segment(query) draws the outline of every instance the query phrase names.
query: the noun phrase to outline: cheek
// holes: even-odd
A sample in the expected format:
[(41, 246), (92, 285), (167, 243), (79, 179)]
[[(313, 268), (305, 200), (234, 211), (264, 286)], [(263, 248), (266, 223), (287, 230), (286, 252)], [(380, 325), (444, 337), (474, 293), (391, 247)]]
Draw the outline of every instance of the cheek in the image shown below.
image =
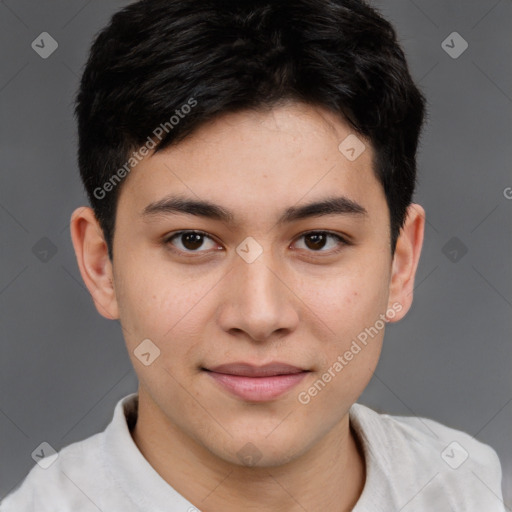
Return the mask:
[(373, 265), (355, 265), (341, 273), (312, 281), (303, 281), (301, 295), (308, 298), (307, 303), (316, 314), (336, 333), (344, 336), (357, 334), (356, 331), (374, 323), (381, 313), (385, 313), (388, 299), (388, 275), (385, 268), (373, 262)]
[[(201, 297), (206, 291), (197, 283), (188, 287), (175, 276), (171, 279), (167, 276), (163, 277), (156, 271), (136, 274), (132, 271), (130, 279), (125, 279), (125, 284), (120, 292), (122, 306), (120, 318), (122, 325), (127, 349), (140, 383), (152, 391), (154, 397), (173, 395), (173, 405), (176, 409), (187, 408), (187, 394), (180, 392), (180, 383), (185, 381), (187, 372), (191, 369), (183, 362), (188, 361), (188, 352), (197, 357), (197, 353), (201, 346), (201, 322), (197, 317), (201, 310)], [(141, 356), (149, 350), (152, 360), (147, 366)], [(148, 338), (153, 344), (147, 342), (141, 343)]]
[[(321, 363), (323, 371), (329, 370), (337, 376), (331, 392), (336, 393), (335, 389), (349, 387), (354, 389), (354, 393), (363, 388), (371, 377), (379, 359), (385, 328), (381, 315), (386, 314), (388, 298), (388, 273), (384, 262), (366, 262), (361, 258), (357, 264), (345, 268), (343, 274), (331, 275), (329, 279), (316, 280), (322, 283), (322, 287), (306, 286), (301, 293), (309, 298), (307, 304), (314, 314), (311, 318), (311, 322), (327, 325), (329, 329), (316, 332), (315, 337), (321, 340)], [(340, 356), (343, 362), (333, 367)]]
[(122, 269), (123, 277), (120, 286), (116, 286), (116, 293), (120, 309), (120, 319), (125, 330), (128, 343), (136, 343), (140, 337), (154, 339), (157, 343), (161, 342), (166, 333), (171, 333), (174, 325), (185, 315), (189, 299), (186, 294), (186, 288), (181, 287), (174, 277), (169, 276), (159, 271), (157, 266), (149, 269), (147, 264), (138, 264), (134, 262), (129, 265), (125, 265)]
[(160, 271), (157, 265), (140, 264), (141, 272), (135, 272), (129, 269), (125, 269), (130, 278), (124, 280), (124, 284), (119, 291), (120, 317), (128, 349), (132, 352), (142, 340), (148, 338), (160, 348), (159, 363), (172, 371), (181, 372), (180, 364), (190, 351), (195, 357), (200, 349), (206, 323), (211, 316), (211, 301), (215, 294), (215, 284), (219, 279), (219, 275), (199, 276), (193, 279), (176, 272)]
[(308, 304), (315, 315), (310, 318), (318, 325), (322, 323), (329, 327), (328, 337), (315, 335), (320, 342), (318, 346), (318, 360), (319, 364), (316, 380), (303, 388), (298, 400), (302, 404), (311, 401), (311, 411), (324, 416), (330, 414), (325, 411), (325, 403), (344, 404), (347, 408), (358, 398), (370, 380), (379, 360), (385, 328), (381, 315), (386, 313), (387, 305), (387, 294), (386, 281), (379, 272), (354, 272), (349, 275), (328, 280), (321, 290), (310, 294), (311, 300)]

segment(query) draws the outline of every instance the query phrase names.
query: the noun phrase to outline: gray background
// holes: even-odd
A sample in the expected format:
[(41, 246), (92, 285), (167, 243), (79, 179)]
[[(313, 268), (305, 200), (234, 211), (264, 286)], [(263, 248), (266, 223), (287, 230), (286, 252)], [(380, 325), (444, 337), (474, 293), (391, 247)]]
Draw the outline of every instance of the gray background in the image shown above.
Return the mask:
[[(415, 198), (427, 211), (427, 223), (412, 309), (401, 323), (388, 325), (382, 357), (372, 381), (359, 401), (377, 410), (397, 414), (426, 416), (467, 432), (498, 450), (503, 466), (505, 503), (512, 509), (512, 343), (512, 225), (512, 201), (503, 193), (511, 186), (512, 136), (512, 39), (512, 1), (381, 0), (373, 3), (394, 23), (409, 60), (412, 73), (429, 100), (429, 116), (419, 155), (419, 186)], [(45, 1), (8, 0), (0, 2), (0, 141), (2, 184), (0, 190), (1, 248), (0, 303), (2, 334), (0, 353), (0, 498), (8, 494), (35, 464), (30, 454), (44, 440), (57, 449), (105, 429), (118, 399), (137, 389), (137, 379), (129, 361), (118, 322), (105, 320), (96, 311), (79, 274), (69, 235), (69, 218), (73, 208), (87, 203), (77, 174), (75, 125), (72, 115), (72, 101), (92, 37), (126, 1)], [(47, 31), (60, 45), (48, 59), (42, 59), (30, 46), (39, 34)], [(442, 42), (455, 30), (470, 44), (467, 50), (455, 60), (443, 49)]]

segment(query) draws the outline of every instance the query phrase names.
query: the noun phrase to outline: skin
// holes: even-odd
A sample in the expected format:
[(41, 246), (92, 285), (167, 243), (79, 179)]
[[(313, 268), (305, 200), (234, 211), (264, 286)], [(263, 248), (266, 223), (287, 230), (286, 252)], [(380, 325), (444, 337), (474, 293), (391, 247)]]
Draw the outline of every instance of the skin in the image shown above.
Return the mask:
[[(242, 112), (218, 117), (175, 146), (146, 157), (130, 172), (122, 186), (117, 209), (113, 263), (109, 260), (103, 234), (90, 208), (78, 208), (71, 217), (71, 234), (81, 274), (101, 315), (120, 320), (129, 354), (139, 379), (139, 415), (132, 437), (146, 459), (166, 481), (203, 512), (252, 510), (256, 511), (350, 510), (361, 494), (366, 477), (363, 452), (350, 427), (348, 410), (366, 387), (379, 361), (384, 328), (306, 405), (298, 401), (299, 392), (308, 390), (349, 347), (354, 339), (396, 303), (402, 307), (390, 321), (399, 321), (411, 307), (415, 275), (423, 241), (425, 213), (419, 204), (411, 204), (393, 259), (390, 252), (389, 214), (383, 190), (372, 171), (373, 150), (367, 140), (365, 152), (351, 162), (337, 148), (352, 131), (340, 118), (321, 108), (291, 103), (264, 113)], [(199, 368), (243, 360), (258, 365), (277, 360), (311, 370), (299, 384), (273, 401), (255, 403), (230, 395)], [(232, 211), (238, 224), (229, 227), (220, 221), (186, 214), (142, 217), (143, 208), (171, 193), (211, 201)], [(363, 206), (369, 215), (328, 215), (300, 220), (282, 226), (275, 223), (284, 209), (333, 195), (344, 195)], [(159, 358), (145, 367), (134, 354), (135, 348), (147, 337), (161, 350)], [(254, 237), (264, 252), (249, 264), (235, 250), (248, 237)], [(193, 246), (180, 236), (165, 244), (162, 238), (177, 231), (190, 229), (208, 232), (201, 245)], [(303, 233), (325, 229), (352, 240), (346, 246), (332, 237), (315, 247)], [(261, 457), (250, 467), (236, 455), (250, 441)], [(193, 257), (194, 250), (206, 257)]]

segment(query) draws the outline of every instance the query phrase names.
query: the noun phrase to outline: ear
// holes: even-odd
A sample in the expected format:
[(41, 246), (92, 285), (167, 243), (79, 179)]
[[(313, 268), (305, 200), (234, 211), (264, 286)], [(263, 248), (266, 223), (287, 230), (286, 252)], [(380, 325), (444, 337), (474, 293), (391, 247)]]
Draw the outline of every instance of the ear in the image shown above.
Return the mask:
[(119, 318), (118, 306), (114, 286), (112, 263), (108, 255), (107, 245), (104, 239), (103, 232), (92, 209), (88, 207), (79, 207), (72, 213), (70, 227), (73, 246), (82, 278), (92, 297), (96, 308), (101, 315), (108, 319), (115, 319)]
[[(425, 219), (425, 211), (419, 204), (411, 203), (407, 210), (406, 220), (398, 238), (394, 256), (393, 258), (389, 292), (388, 307), (398, 312), (393, 318), (388, 319), (389, 322), (396, 322), (403, 318), (410, 308), (413, 300), (414, 279), (419, 260), (423, 242)], [(401, 309), (392, 307), (393, 304), (401, 304)]]

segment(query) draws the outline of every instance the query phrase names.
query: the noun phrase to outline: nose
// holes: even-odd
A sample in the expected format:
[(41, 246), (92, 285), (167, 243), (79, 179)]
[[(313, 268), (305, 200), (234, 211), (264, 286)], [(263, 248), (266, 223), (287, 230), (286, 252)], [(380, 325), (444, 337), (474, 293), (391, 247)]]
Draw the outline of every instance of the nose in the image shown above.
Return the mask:
[(249, 339), (260, 342), (283, 337), (296, 329), (299, 320), (298, 307), (300, 301), (293, 292), (293, 285), (288, 275), (272, 260), (270, 251), (265, 251), (254, 261), (249, 263), (240, 258), (236, 257), (233, 268), (225, 278), (222, 291), (223, 302), (218, 319), (223, 330), (239, 337), (244, 333)]

